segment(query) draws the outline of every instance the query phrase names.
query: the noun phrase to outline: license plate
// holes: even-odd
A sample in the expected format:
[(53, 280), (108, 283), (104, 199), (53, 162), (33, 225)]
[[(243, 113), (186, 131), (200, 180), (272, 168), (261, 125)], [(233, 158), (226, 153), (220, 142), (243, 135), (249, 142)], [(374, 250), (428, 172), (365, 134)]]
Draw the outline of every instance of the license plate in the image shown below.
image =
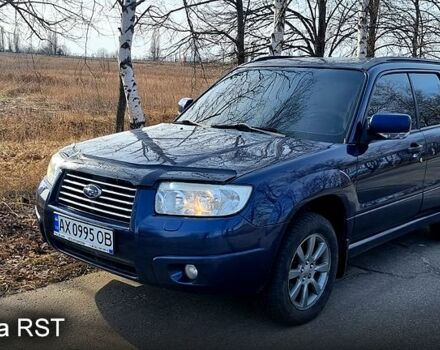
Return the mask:
[(114, 235), (112, 230), (105, 229), (105, 228), (93, 225), (55, 213), (54, 214), (54, 235), (61, 238), (69, 241), (92, 249), (110, 254), (114, 254)]

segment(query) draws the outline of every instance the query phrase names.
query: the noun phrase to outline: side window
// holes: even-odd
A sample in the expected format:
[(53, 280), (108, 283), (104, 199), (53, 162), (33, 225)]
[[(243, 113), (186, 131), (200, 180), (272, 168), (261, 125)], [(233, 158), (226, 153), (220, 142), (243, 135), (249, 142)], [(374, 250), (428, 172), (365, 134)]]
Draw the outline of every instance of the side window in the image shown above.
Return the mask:
[(415, 94), (419, 110), (420, 126), (423, 127), (436, 125), (440, 125), (440, 82), (439, 77), (435, 74), (423, 74), (410, 74), (410, 78), (413, 84)]
[(412, 120), (412, 129), (417, 129), (417, 123), (414, 100), (408, 76), (406, 73), (401, 73), (397, 74), (391, 74), (383, 76), (376, 82), (370, 102), (368, 113), (368, 118), (379, 112), (400, 113), (411, 115)]

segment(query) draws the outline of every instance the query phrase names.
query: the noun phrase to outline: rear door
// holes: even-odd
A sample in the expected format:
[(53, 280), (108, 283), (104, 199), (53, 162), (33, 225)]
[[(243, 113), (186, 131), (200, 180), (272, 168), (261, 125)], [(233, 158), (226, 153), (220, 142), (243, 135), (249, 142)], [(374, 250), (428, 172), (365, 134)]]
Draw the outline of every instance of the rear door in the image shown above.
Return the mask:
[(403, 113), (412, 116), (412, 130), (409, 136), (403, 139), (376, 140), (370, 143), (366, 152), (359, 156), (359, 163), (356, 187), (360, 208), (355, 220), (355, 229), (354, 240), (362, 239), (409, 221), (418, 215), (422, 204), (424, 179), (426, 166), (423, 159), (425, 144), (425, 138), (418, 126), (415, 103), (408, 75), (404, 73), (391, 73), (378, 78), (370, 98), (367, 118), (379, 112)]
[(420, 125), (425, 136), (427, 144), (427, 151), (425, 157), (427, 164), (427, 168), (425, 182), (425, 190), (422, 208), (422, 211), (426, 213), (440, 211), (440, 82), (439, 75), (435, 73), (413, 73), (410, 77), (414, 90), (418, 107), (420, 121)]

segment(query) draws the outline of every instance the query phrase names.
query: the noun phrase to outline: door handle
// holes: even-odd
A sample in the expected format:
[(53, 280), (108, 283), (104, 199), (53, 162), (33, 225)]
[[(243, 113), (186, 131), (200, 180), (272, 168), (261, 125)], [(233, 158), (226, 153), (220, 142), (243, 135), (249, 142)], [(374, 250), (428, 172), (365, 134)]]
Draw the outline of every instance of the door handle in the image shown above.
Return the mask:
[(423, 145), (416, 143), (412, 143), (408, 149), (409, 152), (414, 153), (420, 153), (422, 151), (423, 147)]

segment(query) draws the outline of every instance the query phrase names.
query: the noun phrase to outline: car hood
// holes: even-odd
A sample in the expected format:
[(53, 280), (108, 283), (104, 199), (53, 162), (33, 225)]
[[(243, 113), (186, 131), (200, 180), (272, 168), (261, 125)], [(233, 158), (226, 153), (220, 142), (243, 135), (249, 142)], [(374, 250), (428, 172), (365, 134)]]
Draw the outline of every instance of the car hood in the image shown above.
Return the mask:
[(285, 160), (295, 158), (327, 148), (332, 144), (326, 143), (300, 140), (287, 137), (280, 137), (258, 133), (244, 132), (235, 130), (162, 123), (154, 126), (144, 128), (106, 136), (72, 145), (68, 153), (75, 154), (76, 158), (97, 160), (106, 163), (110, 163), (137, 168), (161, 169), (161, 177), (179, 174), (184, 177), (183, 173), (192, 173), (191, 178), (197, 172), (205, 174), (217, 174), (217, 180), (224, 181)]

